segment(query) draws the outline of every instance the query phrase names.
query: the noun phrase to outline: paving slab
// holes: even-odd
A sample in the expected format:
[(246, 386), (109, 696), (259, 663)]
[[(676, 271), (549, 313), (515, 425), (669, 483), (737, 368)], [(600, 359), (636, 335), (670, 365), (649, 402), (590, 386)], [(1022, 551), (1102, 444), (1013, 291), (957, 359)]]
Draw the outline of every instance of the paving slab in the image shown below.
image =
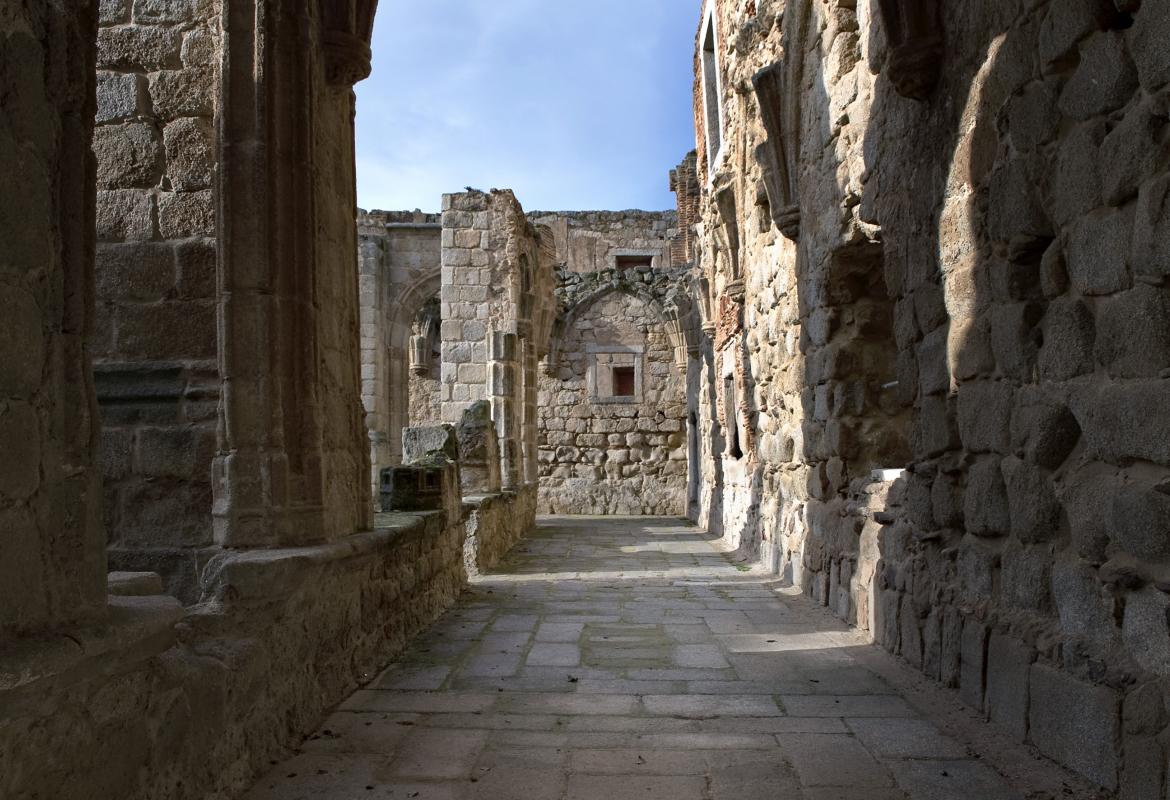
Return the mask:
[(717, 547), (717, 540), (684, 521), (665, 519), (549, 518), (491, 573), (475, 577), (459, 602), (366, 686), (340, 705), (292, 758), (275, 766), (257, 781), (244, 800), (352, 800), (360, 797), (441, 800), (965, 800), (1019, 800), (1021, 796), (998, 773), (920, 714), (857, 653), (858, 636), (768, 575), (740, 572)]

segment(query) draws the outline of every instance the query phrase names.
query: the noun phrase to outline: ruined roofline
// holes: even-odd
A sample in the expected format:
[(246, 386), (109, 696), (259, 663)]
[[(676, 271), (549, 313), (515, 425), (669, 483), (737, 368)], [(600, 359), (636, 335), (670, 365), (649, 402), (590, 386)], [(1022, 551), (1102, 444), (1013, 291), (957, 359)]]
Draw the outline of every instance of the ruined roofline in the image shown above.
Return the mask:
[(677, 217), (676, 209), (650, 210), (632, 208), (620, 210), (588, 210), (566, 211), (546, 211), (536, 210), (525, 213), (530, 217), (545, 217), (558, 216), (573, 219), (591, 215), (615, 217), (624, 217), (636, 215), (659, 217)]

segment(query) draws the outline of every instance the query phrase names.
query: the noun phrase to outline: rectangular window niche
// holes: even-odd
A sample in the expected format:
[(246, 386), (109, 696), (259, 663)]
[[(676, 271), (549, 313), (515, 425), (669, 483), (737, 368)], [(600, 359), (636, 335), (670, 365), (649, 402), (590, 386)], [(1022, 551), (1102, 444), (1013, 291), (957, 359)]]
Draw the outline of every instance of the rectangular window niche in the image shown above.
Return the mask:
[(597, 403), (640, 403), (642, 399), (642, 384), (643, 346), (605, 345), (590, 345), (587, 350), (589, 357), (588, 388), (590, 401)]

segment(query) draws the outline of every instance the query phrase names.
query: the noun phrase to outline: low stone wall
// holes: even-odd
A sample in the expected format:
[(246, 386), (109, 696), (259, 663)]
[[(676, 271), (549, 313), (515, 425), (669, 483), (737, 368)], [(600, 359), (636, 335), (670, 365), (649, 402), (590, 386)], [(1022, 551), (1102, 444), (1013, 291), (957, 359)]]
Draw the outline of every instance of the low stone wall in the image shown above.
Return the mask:
[(522, 487), (520, 491), (468, 496), (464, 500), (466, 537), (464, 541), (464, 567), (469, 577), (485, 572), (496, 565), (507, 552), (535, 526), (537, 490), (535, 485)]
[(462, 524), (448, 524), (443, 513), (379, 515), (379, 529), (322, 546), (222, 553), (211, 560), (203, 577), (203, 601), (185, 613), (175, 599), (160, 597), (112, 597), (109, 622), (98, 628), (44, 640), (6, 644), (0, 651), (0, 797), (10, 800), (75, 796), (80, 793), (93, 800), (224, 800), (245, 790), (258, 773), (315, 727), (324, 713), (390, 661), (409, 641), (453, 604), (465, 584)]

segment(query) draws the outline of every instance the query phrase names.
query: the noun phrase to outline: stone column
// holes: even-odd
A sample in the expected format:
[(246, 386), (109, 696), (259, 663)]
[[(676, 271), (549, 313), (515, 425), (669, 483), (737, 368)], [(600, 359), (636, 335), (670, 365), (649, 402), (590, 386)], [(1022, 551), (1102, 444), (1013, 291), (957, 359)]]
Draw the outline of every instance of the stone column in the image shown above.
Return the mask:
[[(219, 362), (223, 382), (218, 449), (213, 471), (215, 539), (227, 546), (295, 545), (347, 535), (370, 523), (369, 449), (362, 423), (358, 310), (355, 173), (353, 158), (353, 83), (369, 73), (369, 48), (350, 32), (332, 30), (329, 16), (318, 34), (303, 4), (284, 0), (263, 0), (263, 16), (249, 3), (227, 3), (224, 14), (225, 70), (220, 119)], [(325, 52), (322, 61), (305, 57), (319, 46)], [(337, 19), (352, 22), (355, 16), (342, 14)]]
[(537, 457), (537, 408), (538, 356), (536, 346), (530, 339), (525, 339), (523, 343), (523, 481), (531, 486), (539, 481)]
[(522, 454), (522, 435), (520, 427), (519, 380), (518, 337), (513, 333), (492, 331), (489, 337), (488, 386), (500, 452), (500, 466), (502, 486), (505, 490), (515, 490), (520, 486), (523, 476)]
[(0, 161), (9, 189), (0, 193), (0, 253), (0, 536), (0, 637), (95, 619), (104, 613), (106, 572), (105, 539), (100, 520), (100, 485), (94, 465), (97, 419), (87, 340), (91, 330), (95, 228), (95, 169), (90, 147), (94, 122), (96, 13), (94, 0), (75, 0), (69, 3), (9, 3), (2, 15), (5, 43), (0, 49)]

